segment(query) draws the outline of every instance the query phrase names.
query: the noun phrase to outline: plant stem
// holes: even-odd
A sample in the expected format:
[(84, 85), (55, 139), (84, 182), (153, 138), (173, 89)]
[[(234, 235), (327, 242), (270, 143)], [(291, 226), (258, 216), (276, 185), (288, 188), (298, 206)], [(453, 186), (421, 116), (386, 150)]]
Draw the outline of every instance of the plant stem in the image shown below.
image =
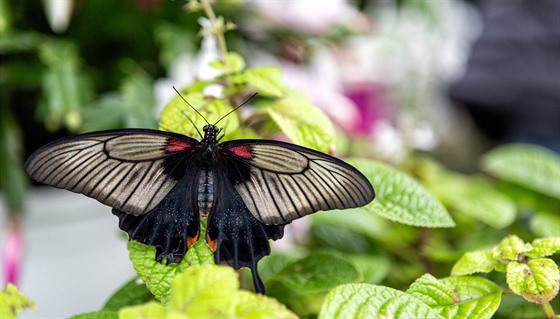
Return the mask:
[(228, 62), (227, 59), (227, 47), (224, 35), (225, 31), (225, 27), (223, 24), (219, 27), (215, 27), (219, 25), (218, 24), (217, 18), (213, 10), (209, 0), (201, 0), (201, 4), (207, 16), (211, 22), (212, 26), (214, 27), (213, 32), (218, 42), (219, 49), (221, 57), (221, 59), (227, 67)]
[(550, 302), (546, 302), (542, 304), (541, 303), (541, 307), (545, 313), (546, 317), (549, 318), (553, 318), (555, 315), (554, 310), (551, 305)]

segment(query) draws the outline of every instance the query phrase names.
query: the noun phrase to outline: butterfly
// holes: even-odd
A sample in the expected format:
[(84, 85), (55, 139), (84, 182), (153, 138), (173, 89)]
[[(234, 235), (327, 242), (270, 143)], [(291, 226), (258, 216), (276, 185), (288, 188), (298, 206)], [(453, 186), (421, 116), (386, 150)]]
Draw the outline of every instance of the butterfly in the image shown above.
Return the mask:
[(284, 227), (294, 220), (321, 210), (353, 208), (369, 204), (375, 197), (374, 189), (365, 176), (352, 166), (339, 159), (311, 149), (289, 143), (271, 140), (234, 140), (219, 143), (221, 131), (216, 123), (204, 125), (201, 141), (175, 132), (146, 129), (119, 129), (82, 134), (59, 139), (41, 147), (30, 156), (25, 164), (26, 173), (36, 181), (91, 197), (112, 208), (112, 213), (118, 217), (120, 229), (128, 233), (129, 239), (157, 247), (155, 257), (158, 262), (180, 263), (189, 248), (200, 238), (200, 217), (207, 217), (206, 240), (213, 252), (216, 264), (226, 264), (236, 269), (247, 266), (252, 272), (255, 291), (265, 295), (265, 287), (257, 271), (257, 263), (270, 253), (269, 240), (277, 240), (283, 237)]

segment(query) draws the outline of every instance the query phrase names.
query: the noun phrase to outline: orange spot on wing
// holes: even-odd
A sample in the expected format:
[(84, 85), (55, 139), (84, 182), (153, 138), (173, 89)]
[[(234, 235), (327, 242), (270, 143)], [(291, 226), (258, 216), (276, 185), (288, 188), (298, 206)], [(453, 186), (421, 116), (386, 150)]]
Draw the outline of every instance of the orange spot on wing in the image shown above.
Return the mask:
[(199, 238), (199, 234), (197, 231), (197, 235), (196, 233), (195, 237), (187, 237), (187, 247), (189, 248), (197, 242)]
[(212, 250), (214, 252), (216, 252), (217, 248), (217, 240), (212, 240), (207, 234), (206, 239), (206, 240), (209, 246)]

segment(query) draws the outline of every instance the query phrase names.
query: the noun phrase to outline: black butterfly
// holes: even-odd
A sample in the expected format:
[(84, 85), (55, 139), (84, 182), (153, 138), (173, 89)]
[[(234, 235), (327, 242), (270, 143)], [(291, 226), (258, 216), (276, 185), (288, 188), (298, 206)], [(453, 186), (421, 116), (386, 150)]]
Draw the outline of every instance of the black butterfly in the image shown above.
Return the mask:
[(178, 263), (199, 237), (200, 216), (207, 216), (206, 241), (213, 251), (216, 263), (224, 263), (236, 269), (247, 267), (252, 271), (255, 291), (264, 294), (265, 288), (257, 272), (257, 262), (270, 253), (269, 239), (276, 240), (283, 237), (283, 228), (293, 220), (320, 210), (341, 209), (362, 206), (374, 200), (374, 190), (369, 181), (356, 169), (337, 158), (297, 145), (271, 140), (237, 140), (218, 143), (219, 128), (215, 125), (209, 124), (203, 127), (204, 135), (201, 141), (176, 133), (144, 129), (124, 129), (90, 133), (59, 139), (42, 147), (32, 154), (25, 164), (25, 170), (34, 180), (85, 195), (113, 208), (112, 212), (119, 218), (119, 227), (128, 233), (129, 238), (156, 247), (156, 259), (161, 262), (164, 257), (167, 263)]

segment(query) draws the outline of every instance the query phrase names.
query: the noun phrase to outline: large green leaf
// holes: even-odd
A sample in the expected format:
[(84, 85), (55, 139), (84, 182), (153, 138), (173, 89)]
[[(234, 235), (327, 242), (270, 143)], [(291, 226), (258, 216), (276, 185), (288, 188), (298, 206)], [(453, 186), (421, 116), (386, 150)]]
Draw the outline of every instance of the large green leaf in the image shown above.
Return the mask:
[(119, 313), (119, 318), (144, 318), (148, 319), (171, 318), (266, 318), (270, 317), (279, 318), (296, 318), (296, 316), (284, 306), (271, 298), (246, 291), (239, 290), (238, 274), (232, 268), (224, 266), (208, 265), (198, 265), (187, 269), (182, 273), (176, 275), (171, 284), (171, 294), (169, 302), (164, 306), (158, 303), (153, 302), (133, 307), (124, 308)]
[(549, 150), (539, 146), (528, 144), (511, 144), (496, 148), (485, 155), (482, 160), (482, 166), (484, 170), (501, 179), (517, 184), (558, 199), (560, 198), (560, 156)]
[(439, 312), (439, 314), (446, 318), (491, 318), (498, 308), (501, 300), (502, 289), (491, 281), (483, 278), (472, 276), (466, 276), (450, 277), (442, 279), (438, 279), (428, 274), (425, 274), (414, 282), (406, 292), (421, 300), (427, 305)]
[(407, 174), (385, 164), (369, 160), (360, 160), (354, 159), (348, 161), (364, 174), (372, 184), (376, 192), (376, 199), (371, 203), (365, 206), (364, 208), (391, 220), (404, 224), (423, 227), (453, 227), (455, 224), (447, 211), (443, 206), (433, 195), (414, 179)]
[(157, 299), (165, 303), (169, 300), (171, 283), (176, 274), (181, 272), (187, 268), (193, 265), (210, 264), (214, 263), (213, 253), (204, 240), (199, 240), (197, 243), (190, 247), (182, 261), (178, 264), (172, 264), (166, 265), (164, 260), (160, 263), (155, 260), (155, 247), (147, 245), (131, 240), (128, 244), (130, 258), (137, 273)]
[(393, 318), (397, 319), (402, 318), (444, 318), (438, 312), (427, 305), (420, 300), (409, 294), (391, 288), (367, 284), (346, 284), (333, 289), (327, 296), (320, 313), (319, 318), (329, 319), (334, 318)]
[(269, 280), (273, 279), (280, 282), (285, 286), (295, 291), (309, 293), (328, 291), (338, 285), (357, 281), (361, 276), (352, 262), (340, 256), (325, 252), (315, 252), (304, 258), (295, 261), (288, 265), (281, 271)]
[(282, 131), (293, 143), (321, 151), (326, 152), (334, 145), (334, 128), (332, 123), (328, 117), (311, 103), (304, 95), (291, 91), (282, 98), (278, 100), (270, 107), (266, 108), (266, 111)]
[(105, 304), (101, 310), (108, 311), (117, 311), (122, 308), (126, 306), (131, 306), (140, 304), (149, 301), (153, 299), (153, 295), (148, 289), (145, 283), (144, 283), (138, 278), (133, 278), (122, 287), (113, 294)]

